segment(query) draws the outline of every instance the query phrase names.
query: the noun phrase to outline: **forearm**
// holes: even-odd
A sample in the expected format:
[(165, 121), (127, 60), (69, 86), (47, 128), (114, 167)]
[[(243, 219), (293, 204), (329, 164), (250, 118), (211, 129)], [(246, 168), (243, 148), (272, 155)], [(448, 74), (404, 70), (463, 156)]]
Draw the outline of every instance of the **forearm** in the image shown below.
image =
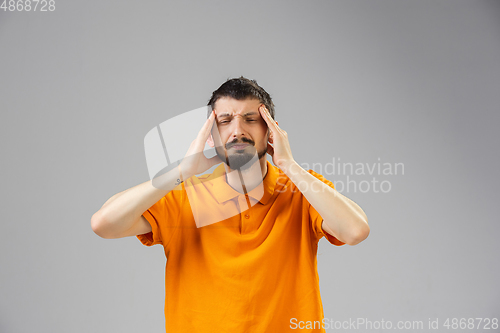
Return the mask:
[(130, 229), (143, 213), (179, 184), (179, 172), (176, 167), (163, 175), (154, 179), (154, 183), (150, 180), (119, 193), (115, 195), (105, 202), (103, 206), (92, 216), (91, 223), (93, 230), (98, 230), (102, 234), (106, 234), (110, 235), (117, 234)]
[(356, 244), (364, 240), (369, 235), (369, 228), (366, 215), (358, 205), (302, 168), (295, 162), (289, 163), (284, 171), (305, 197), (321, 216), (324, 222), (329, 230), (325, 230), (343, 242), (352, 245)]

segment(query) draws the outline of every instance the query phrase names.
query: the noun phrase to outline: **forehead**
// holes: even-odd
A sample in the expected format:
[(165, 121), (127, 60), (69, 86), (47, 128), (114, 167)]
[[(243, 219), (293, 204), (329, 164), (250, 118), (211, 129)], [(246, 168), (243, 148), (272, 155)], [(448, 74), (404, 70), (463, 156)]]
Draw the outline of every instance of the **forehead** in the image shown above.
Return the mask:
[(233, 98), (229, 97), (222, 97), (217, 100), (214, 106), (215, 111), (216, 115), (221, 115), (226, 114), (233, 115), (242, 114), (253, 111), (254, 112), (258, 112), (258, 108), (262, 103), (258, 99), (250, 98), (243, 100), (237, 100)]

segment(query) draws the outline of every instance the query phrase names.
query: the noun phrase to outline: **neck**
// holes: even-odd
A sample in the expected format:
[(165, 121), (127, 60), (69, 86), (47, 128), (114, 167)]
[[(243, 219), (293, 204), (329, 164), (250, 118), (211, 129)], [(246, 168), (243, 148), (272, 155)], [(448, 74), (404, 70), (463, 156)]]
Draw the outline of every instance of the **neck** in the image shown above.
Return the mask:
[(224, 164), (226, 171), (226, 178), (227, 182), (232, 188), (236, 190), (242, 187), (240, 185), (242, 182), (244, 185), (244, 191), (249, 192), (256, 187), (262, 182), (265, 177), (267, 173), (267, 162), (265, 156), (260, 159), (254, 163), (248, 168), (244, 170), (233, 170), (229, 168), (227, 164)]

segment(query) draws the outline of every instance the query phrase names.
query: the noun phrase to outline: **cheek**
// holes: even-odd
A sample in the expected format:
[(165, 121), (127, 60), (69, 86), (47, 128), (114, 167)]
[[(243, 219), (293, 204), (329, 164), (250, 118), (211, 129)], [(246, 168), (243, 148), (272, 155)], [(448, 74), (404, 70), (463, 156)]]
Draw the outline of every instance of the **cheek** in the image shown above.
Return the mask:
[(267, 144), (269, 140), (269, 137), (267, 131), (263, 131), (261, 138), (262, 136), (262, 146), (267, 147)]
[(265, 138), (267, 136), (268, 128), (267, 124), (264, 122), (262, 122), (259, 129), (263, 136), (264, 134)]
[(267, 126), (264, 130), (264, 136), (266, 143), (267, 143), (270, 137), (270, 131), (269, 133)]

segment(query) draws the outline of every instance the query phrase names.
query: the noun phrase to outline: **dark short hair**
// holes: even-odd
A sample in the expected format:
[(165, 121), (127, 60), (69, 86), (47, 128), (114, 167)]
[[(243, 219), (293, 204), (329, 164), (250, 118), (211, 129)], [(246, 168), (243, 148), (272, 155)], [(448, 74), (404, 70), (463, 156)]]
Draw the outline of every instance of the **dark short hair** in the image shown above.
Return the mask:
[(211, 106), (211, 109), (214, 109), (216, 101), (220, 98), (229, 97), (239, 100), (244, 100), (250, 98), (258, 99), (261, 103), (265, 105), (273, 119), (275, 118), (275, 113), (274, 104), (270, 96), (262, 87), (257, 84), (256, 80), (251, 80), (241, 76), (239, 78), (227, 79), (227, 81), (221, 85), (218, 89), (213, 92), (211, 97), (206, 106)]

